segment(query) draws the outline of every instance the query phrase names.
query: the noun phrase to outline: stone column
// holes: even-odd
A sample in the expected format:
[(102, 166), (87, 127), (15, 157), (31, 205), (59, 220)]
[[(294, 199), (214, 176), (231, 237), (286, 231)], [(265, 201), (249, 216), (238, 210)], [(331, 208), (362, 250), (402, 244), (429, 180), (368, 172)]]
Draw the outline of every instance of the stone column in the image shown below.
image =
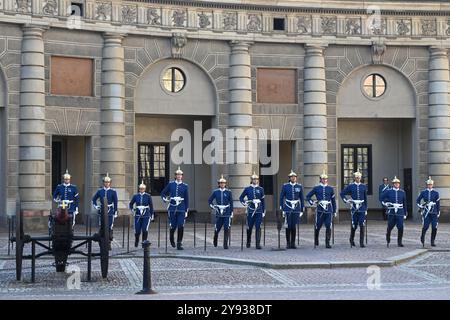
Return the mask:
[(45, 86), (44, 63), (44, 49), (43, 34), (46, 28), (41, 26), (25, 25), (23, 30), (21, 66), (19, 127), (20, 136), (19, 141), (19, 191), (22, 210), (27, 211), (33, 215), (35, 214), (44, 213), (50, 209), (51, 205), (51, 201), (46, 201), (47, 197), (45, 190)]
[(125, 87), (124, 62), (124, 50), (122, 43), (124, 35), (113, 33), (105, 33), (102, 60), (102, 90), (100, 142), (100, 164), (101, 175), (104, 176), (107, 171), (112, 179), (112, 186), (118, 193), (119, 200), (123, 201), (128, 198), (125, 194), (125, 140), (124, 109)]
[[(429, 156), (429, 174), (435, 182), (436, 189), (440, 192), (441, 204), (442, 207), (447, 207), (445, 211), (449, 211), (450, 203), (450, 119), (449, 96), (449, 65), (448, 50), (443, 48), (431, 47), (430, 50), (429, 76)], [(425, 182), (419, 181), (421, 185)]]
[(319, 176), (326, 167), (327, 163), (327, 117), (325, 66), (324, 53), (325, 47), (313, 45), (306, 45), (306, 51), (304, 73), (304, 152), (303, 156), (304, 164), (304, 178), (303, 185), (308, 191), (319, 182)]
[[(252, 103), (251, 80), (251, 60), (249, 50), (251, 43), (240, 41), (233, 41), (230, 43), (231, 47), (229, 85), (230, 95), (229, 116), (228, 129), (240, 130), (237, 141), (244, 139), (248, 129), (252, 129)], [(252, 172), (252, 164), (248, 161), (245, 163), (234, 163), (228, 165), (229, 183), (229, 187), (232, 191), (235, 199), (236, 206), (240, 207), (238, 197), (245, 186), (249, 185)], [(235, 161), (239, 150), (235, 150), (231, 155), (230, 150), (226, 150), (228, 157), (232, 157)], [(247, 157), (250, 154), (245, 152)]]

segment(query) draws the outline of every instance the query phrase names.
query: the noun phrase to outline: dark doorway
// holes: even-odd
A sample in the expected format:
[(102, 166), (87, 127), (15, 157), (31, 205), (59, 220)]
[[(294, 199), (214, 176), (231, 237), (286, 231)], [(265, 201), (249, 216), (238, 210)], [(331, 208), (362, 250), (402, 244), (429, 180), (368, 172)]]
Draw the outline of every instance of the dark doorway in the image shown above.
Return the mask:
[(412, 201), (412, 169), (410, 168), (405, 168), (404, 171), (404, 190), (406, 194), (407, 206), (407, 210), (408, 214), (407, 218), (409, 219), (412, 215), (413, 210)]
[(71, 183), (77, 186), (80, 198), (79, 213), (76, 223), (81, 223), (84, 218), (84, 214), (89, 207), (88, 205), (89, 201), (86, 202), (85, 199), (89, 198), (90, 194), (85, 194), (89, 189), (86, 185), (85, 181), (89, 181), (89, 176), (91, 169), (86, 160), (86, 150), (89, 145), (89, 138), (81, 136), (52, 136), (52, 152), (51, 156), (52, 164), (52, 189), (52, 194), (58, 184), (62, 183), (62, 176), (67, 168), (72, 177)]

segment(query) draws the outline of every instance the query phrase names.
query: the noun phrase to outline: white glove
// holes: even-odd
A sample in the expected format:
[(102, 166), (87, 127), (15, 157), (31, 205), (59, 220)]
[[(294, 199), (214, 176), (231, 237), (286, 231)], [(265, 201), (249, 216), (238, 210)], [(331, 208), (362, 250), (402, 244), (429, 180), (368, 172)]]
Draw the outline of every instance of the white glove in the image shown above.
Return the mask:
[(337, 212), (335, 212), (333, 214), (335, 218), (337, 216)]
[(79, 213), (78, 208), (79, 207), (76, 207), (74, 213), (75, 216)]
[(233, 218), (234, 213), (232, 211), (231, 214), (230, 218)]
[(100, 210), (100, 206), (98, 205), (93, 205), (94, 209), (99, 210)]
[(189, 217), (188, 216), (188, 211), (186, 211), (185, 214), (185, 218)]
[(116, 211), (115, 210), (114, 217), (116, 218), (118, 216), (118, 212)]
[(262, 214), (263, 219), (264, 218), (266, 214), (266, 212), (265, 210)]
[(365, 216), (367, 216), (368, 212), (367, 210), (365, 213)]
[(209, 205), (211, 209), (215, 209), (213, 204), (211, 204)]
[(425, 206), (421, 204), (417, 204), (417, 206), (421, 209), (425, 208), (423, 207)]
[(437, 217), (439, 218), (441, 213), (439, 210)]
[(404, 220), (406, 220), (407, 216), (405, 214), (404, 216)]
[(310, 205), (314, 205), (314, 201), (310, 200), (308, 201)]
[(304, 208), (300, 213), (300, 217), (302, 217), (304, 213)]
[(343, 199), (344, 203), (347, 203), (345, 204), (349, 203), (349, 200), (347, 198), (345, 198)]
[(165, 202), (169, 202), (170, 200), (166, 198), (162, 198), (163, 201)]
[(151, 216), (151, 221), (154, 221), (155, 219), (154, 215)]
[(280, 210), (283, 210), (282, 206), (280, 206)]
[(286, 215), (284, 211), (282, 211), (282, 217), (285, 218), (285, 214)]

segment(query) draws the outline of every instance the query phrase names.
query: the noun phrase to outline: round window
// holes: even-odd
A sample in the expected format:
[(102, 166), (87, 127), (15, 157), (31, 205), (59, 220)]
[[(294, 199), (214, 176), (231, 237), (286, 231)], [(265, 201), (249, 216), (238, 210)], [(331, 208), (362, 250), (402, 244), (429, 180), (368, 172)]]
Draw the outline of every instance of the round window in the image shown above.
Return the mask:
[(367, 76), (363, 83), (363, 89), (366, 95), (371, 98), (376, 98), (382, 96), (385, 92), (386, 88), (386, 84), (385, 80), (381, 75), (377, 74), (369, 74), (371, 75)]
[(165, 89), (170, 92), (175, 93), (179, 92), (183, 89), (185, 85), (186, 79), (185, 75), (182, 70), (176, 67), (170, 67), (163, 73), (162, 82)]

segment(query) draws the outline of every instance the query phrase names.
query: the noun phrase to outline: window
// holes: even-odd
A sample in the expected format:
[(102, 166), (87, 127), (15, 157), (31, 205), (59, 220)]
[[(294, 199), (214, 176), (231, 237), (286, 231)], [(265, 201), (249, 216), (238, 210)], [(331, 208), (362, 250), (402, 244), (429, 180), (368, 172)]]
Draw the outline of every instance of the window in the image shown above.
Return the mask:
[(371, 145), (342, 145), (341, 150), (341, 171), (342, 183), (341, 187), (343, 190), (346, 186), (354, 181), (353, 173), (359, 170), (362, 174), (362, 182), (366, 184), (368, 188), (368, 194), (372, 194), (372, 162)]
[(176, 93), (180, 91), (184, 88), (186, 80), (185, 75), (181, 69), (175, 67), (171, 67), (166, 70), (163, 75), (163, 79), (162, 80), (164, 88), (168, 91), (174, 93)]
[(168, 182), (169, 172), (169, 144), (164, 144), (138, 143), (138, 181), (139, 185), (143, 180), (147, 187), (147, 192), (151, 192), (152, 195), (159, 195)]
[(385, 80), (381, 75), (377, 74), (372, 74), (368, 76), (367, 76), (363, 84), (363, 89), (366, 95), (371, 98), (375, 98), (379, 97), (383, 95), (386, 89), (386, 84)]
[[(261, 168), (268, 167), (272, 166), (270, 160), (269, 163), (265, 164), (260, 163), (259, 166), (260, 170), (259, 174), (260, 178), (260, 186), (264, 188), (264, 191), (265, 195), (272, 195), (274, 194), (273, 190), (273, 186), (274, 176), (272, 175), (261, 175)], [(268, 141), (267, 148), (267, 156), (271, 158), (271, 145)], [(264, 152), (264, 151), (265, 150), (261, 151)]]
[(285, 29), (285, 19), (283, 18), (274, 18), (273, 21), (273, 30), (278, 31), (284, 31)]
[(82, 17), (84, 16), (83, 3), (75, 2), (71, 2), (71, 16), (73, 15)]

